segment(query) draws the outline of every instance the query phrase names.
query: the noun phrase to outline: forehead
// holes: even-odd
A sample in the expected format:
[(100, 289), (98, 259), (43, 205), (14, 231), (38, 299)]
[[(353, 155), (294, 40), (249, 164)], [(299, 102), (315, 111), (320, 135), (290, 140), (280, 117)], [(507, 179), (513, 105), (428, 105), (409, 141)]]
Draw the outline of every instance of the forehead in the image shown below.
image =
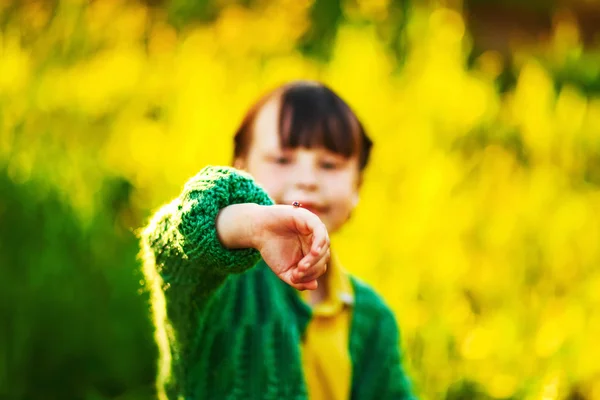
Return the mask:
[(279, 98), (275, 97), (267, 101), (259, 110), (254, 121), (252, 132), (251, 148), (255, 147), (263, 149), (270, 148), (280, 148), (280, 140), (278, 131), (279, 119), (280, 102)]

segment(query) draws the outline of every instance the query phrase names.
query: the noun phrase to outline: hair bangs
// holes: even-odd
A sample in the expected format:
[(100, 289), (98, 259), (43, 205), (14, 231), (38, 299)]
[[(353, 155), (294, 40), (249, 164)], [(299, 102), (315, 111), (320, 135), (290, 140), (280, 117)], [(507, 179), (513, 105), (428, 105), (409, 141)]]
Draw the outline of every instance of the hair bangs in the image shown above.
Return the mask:
[(362, 126), (346, 104), (327, 88), (322, 86), (305, 85), (293, 87), (282, 93), (280, 101), (279, 132), (281, 147), (286, 148), (304, 147), (308, 148), (323, 147), (330, 151), (342, 155), (347, 158), (360, 154), (360, 146)]
[(257, 114), (268, 101), (276, 98), (279, 102), (278, 129), (280, 144), (283, 148), (296, 148), (301, 147), (312, 148), (323, 147), (330, 151), (348, 158), (357, 155), (359, 159), (359, 165), (361, 170), (365, 168), (368, 163), (373, 143), (358, 118), (351, 109), (339, 96), (326, 86), (320, 83), (308, 81), (296, 81), (278, 88), (267, 94), (254, 104), (245, 116), (234, 137), (234, 160), (241, 157), (245, 157), (251, 144), (253, 132), (253, 125)]

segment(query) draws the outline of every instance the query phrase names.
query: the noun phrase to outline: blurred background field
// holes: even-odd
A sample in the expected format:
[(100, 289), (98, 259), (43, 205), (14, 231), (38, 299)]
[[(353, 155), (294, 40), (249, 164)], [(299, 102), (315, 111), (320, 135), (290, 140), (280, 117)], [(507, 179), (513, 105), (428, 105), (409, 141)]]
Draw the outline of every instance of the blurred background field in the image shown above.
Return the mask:
[(232, 150), (232, 135), (248, 105), (265, 90), (291, 79), (310, 78), (325, 81), (354, 107), (376, 143), (359, 207), (348, 226), (333, 241), (345, 266), (377, 288), (395, 311), (401, 327), (405, 362), (422, 399), (600, 399), (600, 126), (600, 0), (531, 0), (410, 1), (377, 0), (170, 0), (22, 1), (0, 0), (0, 399), (151, 399), (156, 355), (141, 278), (134, 232), (159, 205), (176, 196), (186, 180), (206, 164), (229, 164)]

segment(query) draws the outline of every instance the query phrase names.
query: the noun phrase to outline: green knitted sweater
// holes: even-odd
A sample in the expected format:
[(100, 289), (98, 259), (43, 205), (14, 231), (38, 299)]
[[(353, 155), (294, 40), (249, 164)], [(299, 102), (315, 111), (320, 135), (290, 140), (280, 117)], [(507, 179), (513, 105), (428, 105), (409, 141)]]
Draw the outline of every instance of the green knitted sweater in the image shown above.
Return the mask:
[[(272, 204), (271, 199), (248, 175), (230, 167), (206, 167), (186, 184), (180, 196), (157, 212), (142, 234), (142, 255), (144, 259), (144, 273), (152, 295), (152, 305), (160, 356), (157, 384), (160, 399), (307, 399), (307, 392), (303, 376), (300, 347), (305, 329), (311, 318), (311, 309), (301, 299), (295, 290), (276, 277), (264, 263), (255, 249), (226, 249), (219, 242), (214, 222), (219, 210), (231, 204), (245, 203)], [(371, 288), (352, 277), (355, 298), (349, 342), (349, 350), (352, 362), (351, 399), (412, 399), (408, 380), (402, 369), (399, 349), (399, 335), (393, 314)]]

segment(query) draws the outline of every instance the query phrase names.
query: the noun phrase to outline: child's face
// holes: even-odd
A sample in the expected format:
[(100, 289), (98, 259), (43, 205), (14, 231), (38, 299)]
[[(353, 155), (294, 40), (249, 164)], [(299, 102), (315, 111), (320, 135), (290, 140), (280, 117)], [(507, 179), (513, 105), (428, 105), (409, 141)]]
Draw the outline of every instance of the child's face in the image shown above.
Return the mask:
[(345, 223), (358, 200), (358, 190), (360, 174), (357, 155), (348, 158), (330, 151), (323, 147), (309, 148), (282, 149), (277, 128), (279, 106), (277, 101), (272, 100), (265, 104), (256, 116), (250, 148), (244, 160), (236, 160), (235, 166), (246, 170), (261, 184), (276, 203), (290, 205), (297, 200), (304, 207), (318, 215), (330, 232), (335, 232)]

